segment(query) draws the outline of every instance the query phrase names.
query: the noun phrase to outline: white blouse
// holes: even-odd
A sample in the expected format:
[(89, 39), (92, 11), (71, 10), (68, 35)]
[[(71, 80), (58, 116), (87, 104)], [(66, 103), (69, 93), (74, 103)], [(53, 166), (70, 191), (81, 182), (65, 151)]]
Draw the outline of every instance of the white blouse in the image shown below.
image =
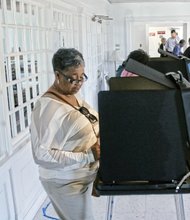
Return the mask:
[[(89, 120), (81, 113), (66, 103), (47, 97), (41, 97), (37, 102), (32, 113), (30, 131), (31, 129), (31, 140), (34, 160), (39, 166), (39, 172), (41, 177), (47, 179), (76, 179), (89, 176), (97, 172), (98, 166), (98, 161), (95, 161), (90, 147), (97, 142), (97, 137), (99, 133), (99, 127), (98, 122), (91, 124)], [(85, 106), (90, 112), (98, 118), (97, 112), (90, 107), (87, 103), (79, 99), (78, 100), (80, 106)]]

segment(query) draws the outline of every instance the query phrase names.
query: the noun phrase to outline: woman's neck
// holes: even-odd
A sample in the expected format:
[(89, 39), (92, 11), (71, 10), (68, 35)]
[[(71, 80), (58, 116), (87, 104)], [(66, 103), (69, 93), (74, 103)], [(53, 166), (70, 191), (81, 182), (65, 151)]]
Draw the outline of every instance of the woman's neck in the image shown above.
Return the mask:
[(74, 96), (74, 95), (62, 90), (54, 83), (49, 89), (50, 90), (52, 90), (60, 95), (66, 96), (70, 97), (68, 96)]
[(77, 99), (76, 98), (74, 94), (69, 94), (60, 90), (54, 83), (48, 90), (48, 91), (46, 92), (51, 91), (57, 95), (58, 96), (56, 96), (59, 101), (62, 100), (60, 101), (64, 101), (64, 100), (74, 106), (80, 106)]

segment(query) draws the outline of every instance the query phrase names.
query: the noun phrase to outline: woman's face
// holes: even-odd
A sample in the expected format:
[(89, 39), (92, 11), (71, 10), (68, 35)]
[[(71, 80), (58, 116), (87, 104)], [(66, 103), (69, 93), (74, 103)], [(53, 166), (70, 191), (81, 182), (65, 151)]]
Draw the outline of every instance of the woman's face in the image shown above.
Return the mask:
[(58, 72), (56, 77), (58, 77), (59, 82), (56, 86), (58, 87), (60, 93), (70, 95), (76, 94), (80, 89), (83, 83), (85, 78), (84, 67), (85, 66), (81, 65), (77, 67), (72, 67), (68, 69), (68, 70), (63, 73), (64, 72)]

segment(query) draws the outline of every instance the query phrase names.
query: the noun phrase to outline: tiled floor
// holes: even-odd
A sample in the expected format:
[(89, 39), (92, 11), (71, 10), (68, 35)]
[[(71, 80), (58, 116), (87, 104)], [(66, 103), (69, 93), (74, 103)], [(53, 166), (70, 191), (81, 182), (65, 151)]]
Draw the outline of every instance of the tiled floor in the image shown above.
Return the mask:
[[(178, 220), (177, 218), (176, 211), (175, 200), (173, 195), (140, 195), (136, 196), (115, 196), (113, 206), (113, 212), (112, 220)], [(102, 196), (97, 198), (93, 197), (94, 210), (95, 220), (107, 220), (106, 215), (108, 197)], [(190, 220), (190, 195), (188, 194), (183, 195), (183, 199), (185, 210), (186, 220)], [(42, 209), (50, 202), (47, 198), (34, 219), (35, 220), (46, 220), (51, 219), (43, 216)], [(45, 213), (55, 220), (58, 219), (55, 212), (54, 212), (53, 208), (50, 203)]]
[[(56, 217), (58, 220), (58, 218), (51, 204), (47, 207), (47, 205), (49, 204), (49, 199), (47, 198), (44, 203), (39, 210), (37, 214), (34, 219), (35, 220), (45, 220), (52, 219), (56, 220)], [(105, 219), (105, 215), (106, 211), (105, 212), (107, 205), (107, 197), (99, 197), (97, 198), (93, 197), (93, 201), (94, 211), (95, 219), (100, 220)], [(50, 218), (44, 216), (43, 214), (44, 214), (42, 209), (45, 208), (46, 206), (47, 208), (45, 214), (49, 216)]]

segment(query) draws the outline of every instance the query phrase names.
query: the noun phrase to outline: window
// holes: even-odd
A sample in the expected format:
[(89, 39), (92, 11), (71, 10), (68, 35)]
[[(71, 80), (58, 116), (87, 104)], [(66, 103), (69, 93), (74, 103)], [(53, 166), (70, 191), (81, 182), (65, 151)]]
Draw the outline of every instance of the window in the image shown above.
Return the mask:
[(22, 99), (22, 102), (25, 103), (26, 103), (27, 99), (27, 93), (26, 95), (27, 89), (27, 83), (25, 81), (21, 83)]
[[(36, 101), (39, 95), (41, 94), (40, 79), (42, 72), (41, 64), (47, 63), (46, 43), (44, 41), (41, 47), (39, 39), (46, 40), (45, 35), (47, 30), (43, 27), (37, 27), (39, 17), (41, 19), (41, 10), (39, 10), (38, 6), (27, 3), (23, 3), (23, 1), (17, 0), (13, 1), (9, 0), (5, 0), (7, 12), (7, 18), (2, 29), (3, 34), (2, 39), (4, 47), (4, 76), (6, 89), (7, 99), (6, 111), (9, 119), (10, 136), (12, 139), (12, 143), (16, 143), (19, 139), (23, 139), (25, 134), (28, 130), (30, 122), (31, 111), (33, 110)], [(10, 4), (14, 2), (14, 7)], [(40, 63), (41, 59), (44, 63)], [(1, 146), (0, 151), (1, 153)]]
[(20, 78), (22, 78), (26, 76), (25, 74), (24, 61), (23, 55), (20, 55), (19, 57), (20, 69), (19, 74), (20, 72)]
[(25, 2), (24, 4), (24, 13), (27, 14), (28, 14), (28, 6)]
[(20, 12), (20, 2), (18, 1), (16, 1), (16, 12)]
[(23, 6), (24, 13), (23, 14), (23, 21), (25, 25), (30, 25), (31, 17), (29, 11), (30, 13), (30, 5), (26, 3), (24, 3)]
[(31, 60), (31, 55), (28, 55), (27, 57), (27, 61), (28, 75), (30, 76), (32, 71)]
[(28, 111), (26, 105), (23, 110), (24, 121), (24, 125), (26, 129), (28, 126)]
[(16, 124), (16, 128), (17, 134), (21, 132), (21, 126), (20, 117), (20, 113), (21, 112), (17, 111), (15, 113)]
[(16, 68), (15, 57), (13, 56), (14, 57), (10, 57), (10, 61), (11, 71), (11, 79), (12, 81), (17, 79), (16, 74)]
[[(6, 115), (8, 121), (6, 124), (6, 128), (8, 143), (12, 144), (7, 151), (11, 148), (10, 153), (14, 152), (14, 149), (26, 139), (29, 131), (31, 112), (35, 106), (35, 102), (45, 89), (48, 82), (45, 77), (52, 71), (51, 61), (52, 53), (60, 47), (73, 47), (73, 32), (72, 28), (73, 24), (73, 19), (72, 12), (56, 8), (51, 13), (55, 16), (47, 18), (46, 12), (47, 10), (45, 2), (43, 8), (43, 0), (40, 4), (33, 0), (29, 1), (17, 0), (0, 0), (0, 8), (4, 7), (0, 12), (2, 12), (2, 17), (3, 25), (1, 29), (2, 31), (1, 44), (3, 48), (2, 55), (4, 65), (1, 68), (2, 81), (4, 91), (2, 94), (6, 94), (7, 103), (1, 102), (3, 111)], [(0, 145), (0, 161), (1, 159), (1, 152), (5, 152), (4, 149)], [(54, 31), (52, 32), (50, 24), (54, 25)], [(46, 22), (46, 18), (50, 21), (51, 22)], [(52, 10), (52, 7), (48, 8), (48, 10)], [(0, 136), (1, 134), (1, 126), (0, 128)], [(53, 43), (51, 41), (53, 37)]]
[(34, 103), (32, 101), (31, 106), (31, 111), (32, 111), (34, 107)]
[(38, 78), (37, 76), (36, 79), (36, 95), (38, 96), (40, 93), (39, 85)]
[(16, 84), (12, 86), (13, 90), (14, 100), (14, 107), (18, 107), (18, 91), (17, 84)]
[(35, 65), (35, 73), (38, 73), (38, 55), (35, 54), (34, 67)]
[(6, 4), (7, 10), (11, 10), (11, 0), (6, 0)]
[(30, 118), (29, 119), (32, 109), (34, 108), (35, 100), (40, 94), (40, 87), (39, 83), (40, 71), (40, 64), (39, 60), (41, 55), (40, 53), (36, 54), (31, 52), (30, 54), (16, 54), (13, 56), (9, 56), (5, 57), (4, 61), (4, 65), (5, 77), (7, 84), (7, 99), (8, 97), (7, 107), (9, 111), (10, 129), (11, 136), (13, 139), (19, 135), (29, 126)]
[(5, 79), (7, 83), (8, 81), (8, 71), (7, 67), (8, 69), (7, 58), (5, 58), (4, 61), (4, 65), (5, 75)]
[(31, 8), (32, 15), (35, 15), (35, 6), (33, 4)]

